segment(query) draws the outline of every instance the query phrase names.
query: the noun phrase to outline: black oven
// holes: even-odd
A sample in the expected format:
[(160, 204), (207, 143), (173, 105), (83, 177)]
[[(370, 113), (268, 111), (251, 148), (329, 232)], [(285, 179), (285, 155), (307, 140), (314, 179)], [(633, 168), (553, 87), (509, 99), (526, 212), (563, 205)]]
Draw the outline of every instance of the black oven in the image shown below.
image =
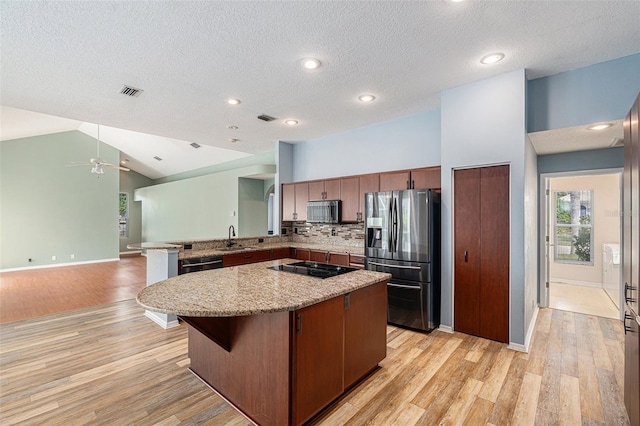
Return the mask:
[(222, 268), (222, 256), (208, 256), (206, 257), (201, 257), (185, 259), (179, 260), (178, 271), (179, 275), (187, 273), (203, 271), (206, 270)]

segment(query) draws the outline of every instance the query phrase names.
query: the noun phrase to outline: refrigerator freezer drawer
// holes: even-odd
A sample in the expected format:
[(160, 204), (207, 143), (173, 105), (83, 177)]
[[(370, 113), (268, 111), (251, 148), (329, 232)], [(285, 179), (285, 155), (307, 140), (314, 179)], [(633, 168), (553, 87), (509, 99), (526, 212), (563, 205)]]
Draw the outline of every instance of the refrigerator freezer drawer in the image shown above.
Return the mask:
[(400, 284), (392, 282), (387, 283), (388, 295), (388, 322), (395, 325), (425, 331), (431, 331), (439, 325), (439, 301), (436, 306), (436, 298), (434, 294), (434, 287), (430, 284)]

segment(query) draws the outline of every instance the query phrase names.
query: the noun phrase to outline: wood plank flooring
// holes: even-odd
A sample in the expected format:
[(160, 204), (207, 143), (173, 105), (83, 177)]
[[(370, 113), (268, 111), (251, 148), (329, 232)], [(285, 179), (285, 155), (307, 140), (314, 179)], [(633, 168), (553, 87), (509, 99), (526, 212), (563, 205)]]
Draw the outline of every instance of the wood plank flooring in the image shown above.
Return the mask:
[[(539, 313), (531, 351), (527, 354), (511, 351), (503, 344), (458, 333), (451, 334), (435, 331), (427, 335), (388, 326), (388, 353), (380, 368), (314, 421), (315, 425), (430, 425), (438, 424), (492, 425), (545, 425), (549, 424), (626, 425), (628, 421), (623, 402), (623, 331), (621, 321), (543, 308)], [(243, 425), (249, 423), (188, 371), (186, 326), (164, 330), (143, 316), (143, 311), (132, 299), (100, 306), (7, 323), (0, 325), (0, 424), (5, 425)]]
[(133, 299), (146, 286), (146, 257), (135, 256), (133, 257), (124, 257), (117, 261), (18, 271), (0, 273), (0, 323), (4, 323), (87, 307), (100, 305), (118, 301)]

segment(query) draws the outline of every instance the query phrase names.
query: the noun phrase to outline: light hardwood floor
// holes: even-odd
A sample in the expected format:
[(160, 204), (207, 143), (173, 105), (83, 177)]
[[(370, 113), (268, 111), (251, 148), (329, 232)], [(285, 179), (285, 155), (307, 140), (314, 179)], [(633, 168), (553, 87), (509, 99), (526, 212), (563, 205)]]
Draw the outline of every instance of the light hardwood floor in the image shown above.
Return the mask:
[[(496, 425), (597, 424), (628, 425), (622, 397), (623, 364), (622, 327), (620, 321), (548, 309), (540, 310), (531, 353), (525, 354), (510, 350), (503, 344), (458, 333), (451, 334), (435, 331), (427, 335), (388, 326), (388, 354), (378, 370), (314, 422), (318, 425), (377, 425), (492, 424)], [(107, 424), (112, 425), (241, 425), (249, 423), (188, 371), (187, 336), (185, 325), (165, 331), (143, 316), (143, 310), (131, 300), (0, 325), (0, 424), (49, 425)]]

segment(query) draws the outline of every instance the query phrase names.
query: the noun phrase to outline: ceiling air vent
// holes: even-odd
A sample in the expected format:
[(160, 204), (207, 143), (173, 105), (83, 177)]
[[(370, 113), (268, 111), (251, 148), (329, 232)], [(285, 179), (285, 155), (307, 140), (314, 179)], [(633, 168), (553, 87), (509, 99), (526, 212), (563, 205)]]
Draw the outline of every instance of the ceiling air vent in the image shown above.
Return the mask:
[(612, 147), (617, 147), (624, 146), (624, 140), (616, 137), (612, 139), (612, 141), (609, 146)]
[(257, 116), (257, 118), (264, 121), (269, 122), (276, 120), (276, 118), (269, 116), (265, 114), (260, 114), (262, 115)]
[(123, 94), (128, 96), (135, 97), (139, 96), (143, 91), (142, 89), (138, 89), (130, 86), (124, 85), (120, 89), (119, 93)]
[(161, 158), (157, 156), (152, 157), (158, 161), (162, 161), (162, 158)]
[(191, 143), (190, 146), (192, 146), (193, 148), (197, 148), (196, 149), (201, 147), (201, 145), (198, 145), (200, 144), (193, 142), (195, 143)]

